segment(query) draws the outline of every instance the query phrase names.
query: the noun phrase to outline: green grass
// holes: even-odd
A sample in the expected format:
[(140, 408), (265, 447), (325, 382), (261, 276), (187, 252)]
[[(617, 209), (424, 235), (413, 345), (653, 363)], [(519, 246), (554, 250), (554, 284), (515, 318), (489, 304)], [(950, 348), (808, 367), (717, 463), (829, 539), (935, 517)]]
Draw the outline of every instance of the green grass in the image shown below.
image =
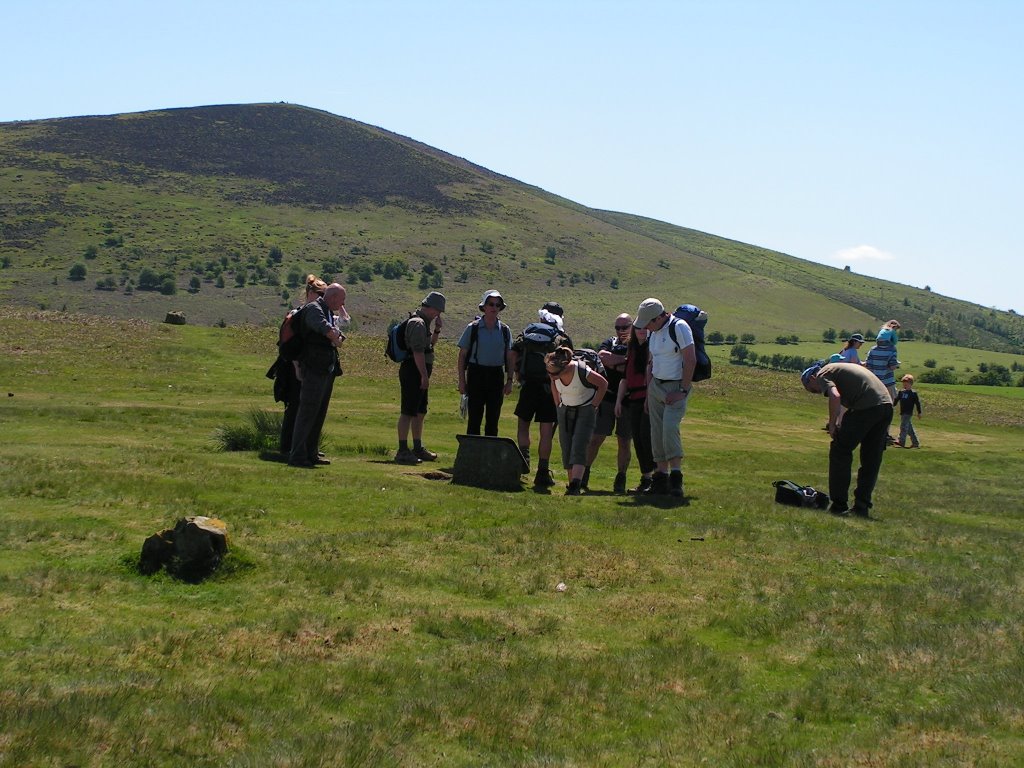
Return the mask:
[[(922, 451), (887, 451), (876, 500), (880, 522), (845, 520), (773, 504), (770, 481), (784, 477), (824, 488), (827, 458), (824, 403), (794, 387), (794, 376), (719, 363), (713, 380), (700, 384), (684, 425), (688, 506), (611, 496), (613, 450), (601, 452), (588, 497), (486, 492), (429, 478), (429, 470), (451, 468), (459, 426), (451, 347), (441, 349), (426, 430), (427, 444), (441, 454), (437, 467), (397, 467), (389, 462), (398, 408), (394, 365), (384, 361), (380, 338), (349, 339), (323, 442), (333, 465), (304, 473), (250, 452), (220, 451), (217, 430), (250, 424), (252, 408), (277, 412), (264, 371), (272, 359), (273, 329), (172, 326), (0, 310), (0, 549), (0, 765), (590, 765), (1005, 766), (1023, 762), (1024, 589), (1018, 572), (1024, 525), (1017, 480), (1024, 433), (1019, 400), (961, 388), (923, 387)], [(200, 585), (138, 575), (134, 567), (144, 537), (190, 514), (214, 515), (228, 523), (232, 547), (218, 574)], [(510, 403), (500, 429), (514, 433)]]

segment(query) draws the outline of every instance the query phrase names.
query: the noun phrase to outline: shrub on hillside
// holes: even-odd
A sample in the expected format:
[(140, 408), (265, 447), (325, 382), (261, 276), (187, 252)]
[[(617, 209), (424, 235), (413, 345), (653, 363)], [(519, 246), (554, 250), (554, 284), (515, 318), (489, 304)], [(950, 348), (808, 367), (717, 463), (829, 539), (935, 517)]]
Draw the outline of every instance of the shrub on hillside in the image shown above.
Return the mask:
[(73, 281), (81, 281), (86, 277), (87, 271), (85, 265), (81, 263), (76, 263), (69, 269), (69, 278)]
[(956, 384), (956, 379), (954, 369), (950, 366), (945, 366), (942, 368), (924, 371), (920, 376), (918, 380), (923, 383), (948, 384)]

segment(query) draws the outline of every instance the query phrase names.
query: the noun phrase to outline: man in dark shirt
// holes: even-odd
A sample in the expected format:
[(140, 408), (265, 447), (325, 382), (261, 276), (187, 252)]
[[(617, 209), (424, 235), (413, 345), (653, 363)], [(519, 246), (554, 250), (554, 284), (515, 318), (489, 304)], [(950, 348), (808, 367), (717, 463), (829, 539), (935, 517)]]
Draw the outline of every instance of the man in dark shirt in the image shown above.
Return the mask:
[[(893, 405), (888, 390), (878, 377), (864, 367), (848, 363), (816, 364), (802, 372), (801, 380), (806, 390), (815, 394), (823, 394), (828, 400), (828, 430), (832, 440), (829, 455), (829, 491), (832, 514), (846, 516), (849, 512), (848, 500), (854, 449), (860, 445), (860, 464), (854, 496), (853, 514), (862, 517), (870, 517), (871, 501), (883, 458), (888, 430), (893, 416)], [(847, 409), (839, 423), (841, 408)]]
[(345, 338), (335, 325), (335, 312), (347, 317), (345, 310), (346, 289), (338, 283), (328, 285), (323, 295), (306, 305), (303, 312), (303, 348), (297, 373), (301, 386), (298, 411), (296, 416), (289, 459), (290, 466), (309, 468), (319, 464), (330, 464), (329, 460), (318, 455), (318, 447), (323, 426), (332, 394), (335, 378), (340, 375), (338, 348)]
[(613, 493), (626, 493), (626, 473), (630, 462), (632, 435), (628, 416), (615, 417), (615, 402), (619, 384), (625, 374), (626, 354), (632, 326), (632, 317), (627, 313), (621, 313), (614, 321), (615, 335), (604, 340), (599, 347), (598, 354), (605, 368), (610, 396), (602, 400), (596, 419), (594, 433), (588, 448), (587, 464), (584, 472), (582, 488), (588, 488), (591, 467), (606, 437), (614, 433), (617, 437), (617, 472), (613, 485)]

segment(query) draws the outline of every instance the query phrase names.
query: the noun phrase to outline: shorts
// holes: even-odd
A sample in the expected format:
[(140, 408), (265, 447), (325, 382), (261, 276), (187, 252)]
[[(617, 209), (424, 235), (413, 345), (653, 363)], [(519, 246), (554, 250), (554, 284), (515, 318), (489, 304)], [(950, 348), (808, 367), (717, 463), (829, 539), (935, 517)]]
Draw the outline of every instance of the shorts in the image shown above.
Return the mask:
[[(403, 361), (399, 370), (399, 377), (401, 392), (401, 402), (400, 411), (402, 415), (414, 417), (427, 413), (428, 403), (428, 390), (420, 389), (420, 374), (414, 360), (410, 357)], [(427, 364), (426, 369), (429, 377), (432, 371), (432, 364)]]
[(625, 403), (621, 417), (616, 418), (614, 412), (616, 403), (607, 396), (601, 401), (596, 418), (594, 430), (594, 435), (607, 436), (614, 434), (626, 440), (632, 439), (632, 431)]
[(518, 402), (514, 412), (517, 417), (527, 422), (534, 421), (538, 423), (555, 423), (557, 419), (557, 412), (551, 393), (549, 382), (533, 382), (527, 381), (521, 386)]

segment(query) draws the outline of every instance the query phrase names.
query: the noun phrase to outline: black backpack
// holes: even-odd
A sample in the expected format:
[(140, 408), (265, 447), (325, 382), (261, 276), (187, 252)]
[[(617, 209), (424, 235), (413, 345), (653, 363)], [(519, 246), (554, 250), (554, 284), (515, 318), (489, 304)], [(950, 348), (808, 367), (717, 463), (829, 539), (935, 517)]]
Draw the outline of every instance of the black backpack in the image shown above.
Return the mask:
[[(589, 348), (581, 348), (574, 350), (573, 359), (584, 364), (589, 369), (595, 371), (607, 379), (607, 373), (604, 365), (600, 358), (599, 354), (594, 350)], [(579, 369), (581, 373), (580, 378), (582, 383), (587, 387), (593, 389), (597, 388), (587, 380), (581, 366)]]
[(692, 380), (696, 382), (711, 378), (712, 373), (710, 360), (705, 350), (705, 329), (708, 318), (707, 313), (696, 306), (691, 304), (682, 304), (673, 313), (669, 328), (670, 336), (678, 348), (679, 344), (676, 334), (675, 323), (679, 320), (685, 321), (691, 330), (694, 341), (696, 364)]
[(533, 322), (526, 326), (518, 341), (521, 349), (519, 364), (520, 378), (525, 381), (547, 381), (547, 372), (545, 362), (545, 356), (557, 348), (557, 339), (560, 333), (557, 327), (541, 322)]

